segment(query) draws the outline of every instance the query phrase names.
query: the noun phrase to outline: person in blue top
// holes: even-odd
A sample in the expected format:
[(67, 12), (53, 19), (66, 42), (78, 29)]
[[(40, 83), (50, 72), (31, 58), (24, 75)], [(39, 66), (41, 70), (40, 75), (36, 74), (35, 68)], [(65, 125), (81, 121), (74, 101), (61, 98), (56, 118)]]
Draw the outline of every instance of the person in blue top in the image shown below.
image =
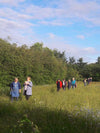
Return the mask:
[(10, 84), (10, 88), (11, 92), (10, 90), (11, 97), (11, 101), (13, 102), (13, 100), (15, 97), (17, 101), (18, 100), (19, 94), (21, 91), (21, 86), (18, 80), (18, 78), (14, 78), (16, 79)]
[(73, 88), (77, 87), (76, 86), (76, 82), (75, 78), (72, 78), (72, 83), (71, 81), (72, 87)]

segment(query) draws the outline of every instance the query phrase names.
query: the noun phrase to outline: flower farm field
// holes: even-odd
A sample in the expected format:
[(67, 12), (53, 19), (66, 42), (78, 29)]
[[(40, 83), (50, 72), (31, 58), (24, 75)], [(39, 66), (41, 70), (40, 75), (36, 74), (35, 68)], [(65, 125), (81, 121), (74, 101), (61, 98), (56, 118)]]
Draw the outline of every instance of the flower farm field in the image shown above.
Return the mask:
[(7, 88), (5, 92), (4, 90), (0, 89), (0, 133), (100, 133), (100, 82), (94, 82), (91, 84), (85, 87), (84, 86), (82, 82), (78, 82), (77, 84), (77, 88), (69, 90), (67, 88), (65, 92), (62, 88), (58, 93), (56, 90), (56, 85), (50, 85), (34, 86), (33, 89), (33, 94), (30, 98), (27, 102), (25, 98), (21, 93), (21, 95), (18, 101), (14, 101), (12, 104), (9, 97), (9, 92)]

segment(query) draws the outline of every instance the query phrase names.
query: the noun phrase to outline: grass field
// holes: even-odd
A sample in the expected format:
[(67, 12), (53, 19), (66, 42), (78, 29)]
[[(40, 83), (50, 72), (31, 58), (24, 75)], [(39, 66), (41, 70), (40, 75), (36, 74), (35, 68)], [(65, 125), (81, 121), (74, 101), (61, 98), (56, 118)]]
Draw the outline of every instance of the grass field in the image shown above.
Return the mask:
[(100, 82), (97, 83), (95, 82), (85, 87), (84, 86), (82, 82), (78, 82), (77, 84), (77, 88), (69, 90), (64, 91), (61, 89), (58, 93), (56, 90), (56, 85), (52, 85), (36, 86), (33, 87), (33, 94), (30, 98), (29, 101), (26, 101), (25, 97), (21, 94), (19, 101), (14, 101), (12, 104), (8, 95), (9, 93), (7, 88), (6, 91), (1, 89), (0, 92), (0, 133), (100, 133)]

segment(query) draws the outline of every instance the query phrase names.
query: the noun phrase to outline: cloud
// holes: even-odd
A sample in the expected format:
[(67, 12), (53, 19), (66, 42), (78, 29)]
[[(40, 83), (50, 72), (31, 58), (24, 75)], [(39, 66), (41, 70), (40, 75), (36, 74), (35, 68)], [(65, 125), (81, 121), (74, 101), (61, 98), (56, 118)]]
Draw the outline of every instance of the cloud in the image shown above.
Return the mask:
[(16, 6), (20, 3), (26, 1), (24, 0), (0, 0), (0, 4), (13, 6)]
[(50, 21), (46, 20), (48, 21), (44, 20), (42, 20), (37, 23), (41, 24), (46, 25), (58, 26), (62, 26), (66, 25), (65, 22), (58, 20), (48, 20)]
[(25, 29), (31, 27), (29, 26), (33, 26), (33, 24), (32, 23), (24, 22), (19, 22), (19, 23), (14, 21), (0, 18), (0, 24), (1, 28), (8, 29), (13, 29), (11, 30), (18, 29)]
[[(36, 23), (47, 25), (55, 25), (59, 26), (66, 25), (69, 23), (75, 23), (81, 21), (85, 21), (98, 26), (100, 25), (100, 4), (95, 1), (87, 1), (89, 0), (82, 2), (83, 1), (79, 2), (78, 0), (60, 0), (56, 2), (56, 0), (55, 1), (55, 2), (51, 1), (51, 3), (55, 4), (56, 3), (56, 9), (52, 4), (52, 7), (48, 6), (50, 5), (43, 6), (45, 7), (34, 5), (36, 4), (31, 4), (29, 5), (25, 4), (25, 0), (1, 0), (0, 3), (4, 3), (17, 4), (21, 2), (24, 2), (24, 6), (22, 5), (21, 4), (17, 10), (16, 10), (5, 8), (0, 9), (0, 12), (1, 16), (4, 15), (4, 17), (8, 17), (8, 14), (9, 16), (9, 18), (13, 18), (14, 17), (16, 19), (36, 20), (38, 22)], [(9, 15), (9, 12), (11, 14)], [(19, 15), (18, 13), (19, 11)]]
[(34, 35), (33, 29), (32, 31), (31, 28), (33, 25), (31, 23), (27, 22), (17, 22), (10, 20), (0, 18), (0, 38), (3, 38), (4, 39), (8, 37), (9, 35), (11, 38), (12, 42), (17, 42), (19, 44), (24, 44), (22, 43), (27, 44), (29, 44), (30, 40), (30, 39), (27, 38), (31, 38), (28, 36), (31, 36), (31, 34)]
[(100, 3), (98, 3), (95, 1), (87, 1), (89, 0), (81, 2), (80, 2), (77, 0), (61, 0), (59, 4), (58, 2), (58, 7), (61, 9), (63, 9), (63, 15), (61, 16), (75, 19), (76, 18), (81, 21), (83, 20), (88, 22), (92, 22), (91, 23), (96, 25), (96, 23), (100, 25), (100, 11), (99, 13), (100, 9)]
[(84, 60), (89, 63), (94, 62), (95, 62), (97, 58), (100, 53), (100, 51), (93, 47), (88, 47), (82, 48), (80, 44), (80, 47), (75, 44), (67, 43), (66, 43), (64, 38), (60, 38), (60, 37), (52, 33), (49, 33), (49, 35), (47, 39), (46, 37), (43, 41), (45, 46), (46, 46), (52, 49), (58, 49), (60, 51), (65, 51), (66, 56), (67, 58), (72, 57), (73, 57), (77, 60), (82, 57), (83, 59)]
[(83, 51), (89, 54), (96, 54), (96, 52), (97, 52), (95, 48), (91, 47), (86, 47), (88, 48), (84, 48)]
[(82, 40), (86, 38), (85, 37), (84, 35), (77, 35), (77, 38), (82, 39)]
[(26, 7), (25, 11), (27, 12), (25, 13), (31, 14), (33, 19), (44, 20), (44, 19), (53, 18), (60, 16), (60, 15), (62, 11), (62, 9), (53, 8), (47, 7), (42, 7), (34, 5), (29, 5), (31, 6)]
[[(29, 44), (27, 40), (29, 40), (31, 39), (28, 39), (28, 37), (31, 38), (32, 33), (34, 36), (33, 26), (34, 28), (35, 24), (30, 22), (31, 21), (27, 21), (32, 17), (26, 14), (22, 13), (21, 13), (17, 11), (12, 9), (13, 8), (7, 8), (3, 7), (5, 8), (2, 7), (0, 10), (0, 38), (7, 38), (7, 36), (10, 36), (12, 40), (12, 42), (18, 42), (19, 44), (23, 43), (21, 44), (25, 43), (25, 40), (27, 44)], [(27, 34), (27, 38), (26, 36)]]
[[(80, 1), (80, 2), (77, 0), (60, 0), (56, 2), (57, 1), (55, 0), (55, 2), (51, 1), (52, 5), (53, 4), (57, 3), (56, 4), (55, 8), (53, 5), (49, 7), (50, 3), (50, 1), (48, 5), (48, 6), (45, 7), (37, 6), (33, 4), (25, 8), (25, 11), (26, 13), (31, 15), (32, 17), (32, 19), (41, 20), (41, 24), (57, 25), (61, 25), (61, 24), (63, 25), (63, 23), (60, 23), (64, 21), (66, 22), (64, 24), (66, 24), (70, 21), (70, 23), (82, 21), (85, 21), (98, 26), (99, 24), (100, 26), (100, 4), (95, 1), (88, 1), (90, 0), (84, 1)], [(54, 23), (54, 18), (55, 20), (55, 21), (59, 20), (60, 22), (58, 23)], [(68, 20), (69, 18), (69, 21)]]
[[(100, 27), (100, 3), (94, 0), (66, 0), (50, 0), (52, 1), (46, 0), (42, 0), (46, 2), (48, 1), (49, 3), (41, 5), (37, 4), (38, 5), (34, 4), (34, 1), (29, 4), (27, 1), (23, 0), (0, 0), (0, 37), (5, 38), (9, 35), (12, 39), (12, 40), (21, 44), (25, 43), (25, 41), (27, 45), (33, 41), (42, 41), (50, 48), (57, 48), (61, 51), (66, 51), (66, 55), (78, 57), (82, 57), (95, 55), (100, 54), (95, 48), (91, 47), (87, 47), (83, 48), (76, 46), (76, 44), (68, 43), (65, 42), (67, 38), (63, 38), (58, 35), (54, 35), (53, 31), (48, 31), (48, 33), (44, 33), (43, 31), (43, 36), (45, 36), (44, 34), (47, 34), (47, 36), (43, 38), (39, 34), (37, 35), (35, 30), (37, 30), (35, 26), (37, 26), (40, 31), (39, 27), (44, 26), (48, 26), (48, 25), (52, 26), (63, 27), (63, 28), (69, 26), (79, 23), (81, 23), (85, 26), (89, 26), (91, 25)], [(81, 39), (85, 39), (85, 36), (80, 33), (78, 33), (77, 38)], [(66, 36), (62, 32), (62, 36)]]
[(21, 20), (22, 21), (26, 20), (26, 21), (32, 18), (30, 15), (16, 11), (10, 8), (1, 8), (0, 11), (0, 16), (1, 18), (10, 19), (14, 21), (17, 21), (15, 20), (20, 21)]
[(50, 39), (53, 39), (57, 36), (55, 34), (51, 33), (47, 34), (49, 35)]

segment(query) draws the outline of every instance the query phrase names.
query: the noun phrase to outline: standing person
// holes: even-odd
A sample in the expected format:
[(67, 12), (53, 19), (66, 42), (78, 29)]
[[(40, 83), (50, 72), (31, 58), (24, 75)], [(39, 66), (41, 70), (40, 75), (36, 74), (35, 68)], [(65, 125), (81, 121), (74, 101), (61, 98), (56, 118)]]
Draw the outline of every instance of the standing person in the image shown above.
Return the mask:
[(21, 86), (18, 80), (18, 78), (13, 79), (15, 80), (10, 84), (10, 88), (11, 92), (10, 90), (11, 98), (12, 103), (13, 101), (13, 99), (16, 98), (16, 100), (18, 100), (19, 94), (20, 92), (21, 94)]
[(72, 88), (71, 87), (71, 80), (68, 80), (68, 89)]
[(58, 79), (56, 83), (57, 85), (57, 91), (61, 90), (59, 89), (62, 88), (62, 82)]
[(88, 85), (87, 84), (87, 79), (84, 79), (83, 82), (84, 82), (84, 86)]
[(31, 80), (31, 77), (27, 77), (27, 81), (24, 82), (24, 95), (26, 96), (26, 100), (29, 100), (29, 98), (32, 94), (32, 88), (33, 84)]
[(90, 82), (90, 81), (89, 77), (87, 80), (88, 82), (88, 86)]
[(90, 83), (92, 83), (92, 77), (90, 77)]
[(63, 79), (62, 83), (62, 87), (64, 91), (66, 88), (67, 81), (66, 83), (65, 79)]
[(72, 87), (73, 88), (77, 87), (76, 86), (76, 82), (75, 78), (72, 78), (72, 83), (71, 81)]

